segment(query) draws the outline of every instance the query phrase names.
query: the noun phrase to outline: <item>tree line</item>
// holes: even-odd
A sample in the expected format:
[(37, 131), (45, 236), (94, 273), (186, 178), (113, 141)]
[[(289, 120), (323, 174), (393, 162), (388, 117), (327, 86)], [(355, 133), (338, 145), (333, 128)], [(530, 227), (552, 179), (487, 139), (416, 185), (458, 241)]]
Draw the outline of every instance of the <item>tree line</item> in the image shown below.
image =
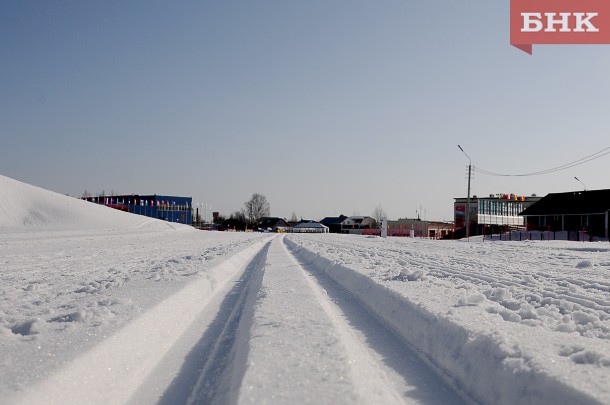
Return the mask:
[[(231, 213), (229, 219), (236, 219), (244, 222), (250, 226), (255, 225), (261, 218), (270, 216), (271, 207), (270, 204), (265, 196), (259, 193), (254, 193), (251, 198), (244, 203), (244, 207), (240, 210)], [(219, 224), (226, 220), (227, 218), (219, 216), (215, 219), (215, 223)]]

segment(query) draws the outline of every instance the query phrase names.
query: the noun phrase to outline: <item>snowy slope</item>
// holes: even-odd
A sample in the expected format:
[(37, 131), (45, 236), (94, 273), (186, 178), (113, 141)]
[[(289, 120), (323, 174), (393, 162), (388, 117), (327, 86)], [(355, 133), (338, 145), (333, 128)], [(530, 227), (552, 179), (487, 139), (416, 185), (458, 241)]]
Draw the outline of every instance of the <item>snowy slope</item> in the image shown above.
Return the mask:
[(176, 227), (176, 224), (169, 224), (153, 219), (126, 213), (40, 188), (0, 175), (0, 230), (4, 231), (47, 230), (104, 229), (122, 229), (144, 227)]
[[(0, 176), (0, 373), (0, 403), (66, 403), (64, 394), (72, 393), (79, 396), (75, 402), (103, 403), (104, 393), (112, 392), (124, 399), (135, 387), (128, 387), (127, 394), (107, 385), (95, 391), (95, 382), (112, 383), (104, 377), (99, 361), (87, 361), (80, 369), (78, 359), (90, 359), (97, 354), (118, 368), (120, 362), (143, 360), (140, 364), (132, 363), (130, 369), (143, 373), (122, 375), (123, 380), (140, 384), (147, 370), (181, 337), (180, 328), (186, 329), (193, 321), (191, 303), (206, 302), (220, 293), (232, 274), (240, 269), (231, 265), (242, 251), (245, 258), (263, 236), (258, 234), (232, 234), (228, 240), (222, 233), (197, 231), (190, 227), (126, 213), (58, 194)], [(150, 352), (133, 357), (133, 353), (142, 353), (143, 339), (151, 339)], [(73, 372), (69, 381), (61, 377)]]

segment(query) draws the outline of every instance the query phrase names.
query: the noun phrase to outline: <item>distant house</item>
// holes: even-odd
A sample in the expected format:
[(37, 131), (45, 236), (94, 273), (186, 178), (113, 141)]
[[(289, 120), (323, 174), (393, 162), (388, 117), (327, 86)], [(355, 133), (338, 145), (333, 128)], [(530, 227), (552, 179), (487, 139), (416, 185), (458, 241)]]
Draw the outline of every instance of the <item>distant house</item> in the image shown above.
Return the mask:
[(376, 221), (372, 217), (364, 216), (352, 216), (345, 219), (341, 224), (341, 232), (344, 233), (359, 234), (363, 234), (365, 230), (373, 229), (377, 227)]
[(318, 222), (311, 221), (309, 222), (302, 222), (292, 227), (291, 230), (294, 233), (329, 233), (329, 228), (326, 226)]
[[(609, 238), (610, 189), (599, 190), (558, 193), (549, 194), (530, 206), (520, 213), (525, 219), (528, 230), (566, 231), (572, 233), (585, 231), (589, 235), (593, 237)], [(569, 240), (573, 238), (568, 236)]]
[(255, 230), (267, 232), (286, 232), (290, 228), (288, 224), (284, 219), (276, 217), (262, 217), (257, 223), (254, 227)]
[(349, 217), (342, 215), (341, 215), (337, 217), (326, 217), (320, 221), (321, 224), (326, 226), (329, 228), (329, 232), (332, 233), (341, 233), (341, 223)]
[(230, 218), (225, 220), (219, 225), (219, 230), (224, 231), (245, 231), (247, 227), (247, 226), (246, 222), (236, 218)]

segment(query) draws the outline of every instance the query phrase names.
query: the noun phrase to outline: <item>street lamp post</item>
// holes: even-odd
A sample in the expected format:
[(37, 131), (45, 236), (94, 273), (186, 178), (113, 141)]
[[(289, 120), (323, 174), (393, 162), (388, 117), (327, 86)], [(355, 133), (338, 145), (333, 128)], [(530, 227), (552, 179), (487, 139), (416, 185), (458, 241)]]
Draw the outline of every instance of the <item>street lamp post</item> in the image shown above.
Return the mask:
[(586, 185), (575, 176), (574, 179), (576, 180), (583, 185), (584, 189), (584, 191), (588, 191), (586, 189)]
[(466, 224), (466, 236), (469, 240), (470, 232), (470, 193), (471, 171), (472, 164), (471, 163), (471, 159), (462, 148), (459, 144), (458, 146), (459, 148), (469, 160), (468, 171), (468, 181), (467, 198), (467, 202), (465, 218)]

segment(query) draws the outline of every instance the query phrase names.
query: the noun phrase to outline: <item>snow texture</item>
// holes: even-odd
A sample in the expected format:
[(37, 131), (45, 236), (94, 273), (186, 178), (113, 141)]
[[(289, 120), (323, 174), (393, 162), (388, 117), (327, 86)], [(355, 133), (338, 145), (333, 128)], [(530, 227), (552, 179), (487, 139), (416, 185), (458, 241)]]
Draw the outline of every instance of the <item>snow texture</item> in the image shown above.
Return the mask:
[(207, 232), (125, 213), (0, 177), (0, 404), (124, 403), (367, 403), (610, 404), (610, 280), (610, 245), (601, 242), (531, 241), (445, 241), (324, 234), (271, 235), (267, 234)]

